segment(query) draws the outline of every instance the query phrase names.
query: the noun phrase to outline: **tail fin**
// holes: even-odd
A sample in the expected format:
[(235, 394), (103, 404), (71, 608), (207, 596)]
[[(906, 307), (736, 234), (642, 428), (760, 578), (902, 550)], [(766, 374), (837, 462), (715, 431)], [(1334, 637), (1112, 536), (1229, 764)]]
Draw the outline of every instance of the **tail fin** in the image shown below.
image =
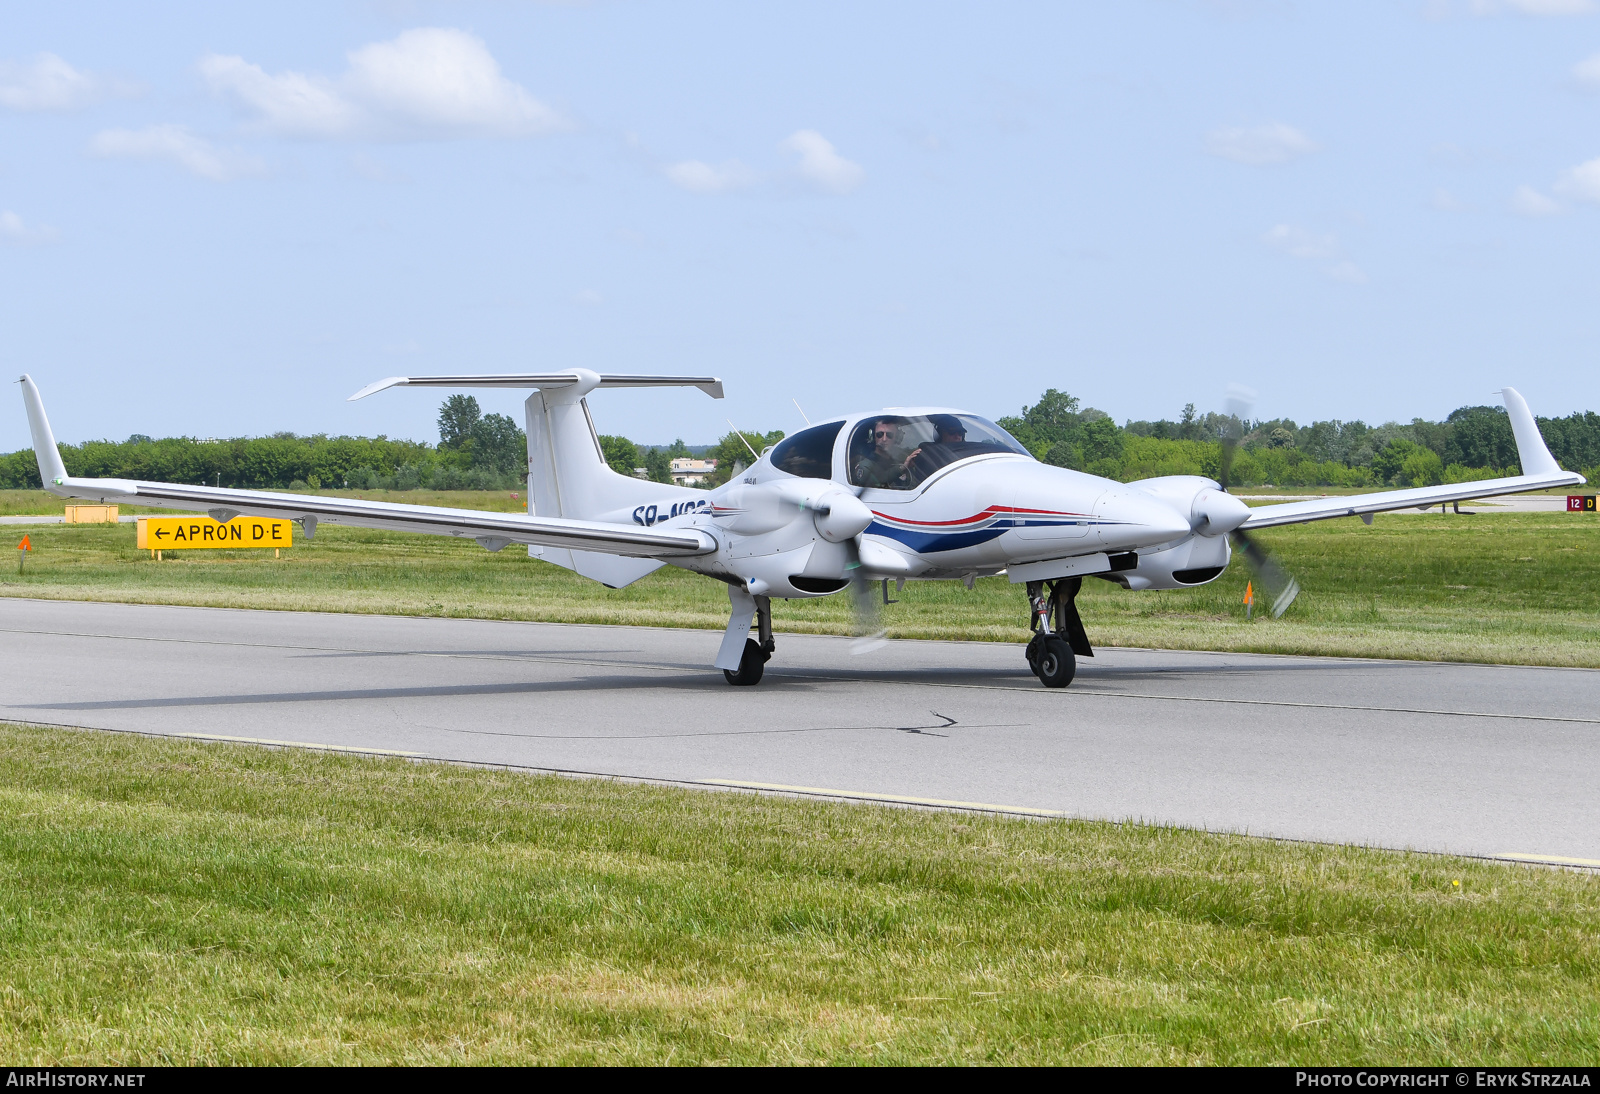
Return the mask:
[(1513, 430), (1523, 476), (1559, 474), (1560, 468), (1544, 441), (1529, 407), (1523, 397), (1514, 388), (1506, 387), (1501, 392)]
[(28, 416), (33, 446), (42, 483), (46, 489), (68, 477), (65, 467), (43, 407), (39, 391), (29, 375), (23, 374), (20, 379), (25, 407)]
[[(584, 396), (595, 388), (693, 386), (720, 400), (723, 396), (721, 380), (715, 377), (607, 375), (577, 368), (563, 373), (404, 377), (393, 377), (374, 383), (349, 398), (356, 399), (397, 386), (535, 388), (525, 403), (530, 511), (539, 515), (583, 519), (630, 519), (617, 514), (648, 507), (653, 513), (699, 493), (677, 486), (640, 480), (611, 470), (606, 461)], [(663, 564), (656, 561), (617, 557), (564, 548), (530, 546), (531, 554), (616, 588), (626, 585)]]

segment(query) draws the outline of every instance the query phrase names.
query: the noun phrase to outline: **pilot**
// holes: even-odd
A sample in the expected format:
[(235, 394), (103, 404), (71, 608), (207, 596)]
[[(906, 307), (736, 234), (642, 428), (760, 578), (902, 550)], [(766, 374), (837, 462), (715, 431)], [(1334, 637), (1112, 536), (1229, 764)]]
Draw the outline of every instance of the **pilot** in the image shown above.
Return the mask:
[(906, 475), (906, 464), (909, 457), (904, 454), (903, 424), (896, 418), (881, 418), (872, 424), (873, 450), (858, 460), (851, 481), (863, 486), (890, 487), (899, 486)]

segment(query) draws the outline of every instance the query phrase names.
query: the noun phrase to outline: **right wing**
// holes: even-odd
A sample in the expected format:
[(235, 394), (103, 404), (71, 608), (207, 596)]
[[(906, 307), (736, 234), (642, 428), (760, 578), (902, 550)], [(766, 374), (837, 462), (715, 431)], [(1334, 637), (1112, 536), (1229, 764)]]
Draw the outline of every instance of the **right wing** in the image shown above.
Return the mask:
[(1373, 513), (1411, 508), (1423, 509), (1451, 502), (1586, 483), (1582, 474), (1562, 470), (1546, 446), (1525, 400), (1515, 389), (1507, 387), (1502, 392), (1517, 446), (1522, 475), (1502, 478), (1344, 496), (1334, 496), (1254, 508), (1240, 527), (1248, 530), (1350, 516), (1360, 516), (1369, 523)]

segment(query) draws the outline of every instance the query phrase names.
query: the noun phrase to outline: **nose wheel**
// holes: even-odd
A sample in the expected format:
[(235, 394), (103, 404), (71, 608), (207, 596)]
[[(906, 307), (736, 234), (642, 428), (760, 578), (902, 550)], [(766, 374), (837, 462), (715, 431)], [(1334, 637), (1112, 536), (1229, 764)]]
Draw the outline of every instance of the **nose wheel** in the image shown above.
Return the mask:
[(1034, 632), (1025, 652), (1030, 668), (1044, 686), (1051, 688), (1067, 687), (1075, 677), (1077, 655), (1092, 657), (1093, 653), (1075, 606), (1075, 597), (1081, 586), (1081, 577), (1047, 583), (1030, 581), (1027, 586), (1031, 609), (1031, 626)]
[(1045, 687), (1055, 688), (1067, 687), (1072, 681), (1076, 670), (1076, 658), (1069, 644), (1058, 636), (1041, 634), (1034, 635), (1027, 648), (1027, 658), (1031, 669)]
[(735, 686), (752, 686), (759, 683), (764, 673), (764, 666), (771, 654), (754, 639), (747, 639), (744, 648), (738, 670), (723, 670), (728, 683)]

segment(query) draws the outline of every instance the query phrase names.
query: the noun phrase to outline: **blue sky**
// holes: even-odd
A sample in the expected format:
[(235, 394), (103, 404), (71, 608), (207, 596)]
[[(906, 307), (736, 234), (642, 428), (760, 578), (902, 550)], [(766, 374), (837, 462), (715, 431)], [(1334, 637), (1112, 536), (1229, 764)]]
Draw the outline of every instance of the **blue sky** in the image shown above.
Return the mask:
[[(1121, 419), (1176, 416), (1186, 402), (1219, 409), (1229, 384), (1254, 389), (1258, 417), (1437, 418), (1510, 382), (1543, 414), (1600, 406), (1600, 3), (1595, 0), (1423, 0), (1383, 3), (718, 3), (502, 3), (0, 4), (0, 355), (40, 382), (60, 439), (323, 431), (432, 438), (439, 392), (395, 390), (352, 405), (345, 396), (389, 374), (566, 368), (721, 374), (729, 394), (604, 392), (591, 399), (600, 428), (646, 442), (711, 440), (727, 426), (793, 429), (810, 417), (881, 405), (948, 403), (998, 417), (1054, 385)], [(20, 398), (0, 419), (0, 449), (27, 444)], [(486, 409), (519, 413), (515, 395), (479, 393)]]

